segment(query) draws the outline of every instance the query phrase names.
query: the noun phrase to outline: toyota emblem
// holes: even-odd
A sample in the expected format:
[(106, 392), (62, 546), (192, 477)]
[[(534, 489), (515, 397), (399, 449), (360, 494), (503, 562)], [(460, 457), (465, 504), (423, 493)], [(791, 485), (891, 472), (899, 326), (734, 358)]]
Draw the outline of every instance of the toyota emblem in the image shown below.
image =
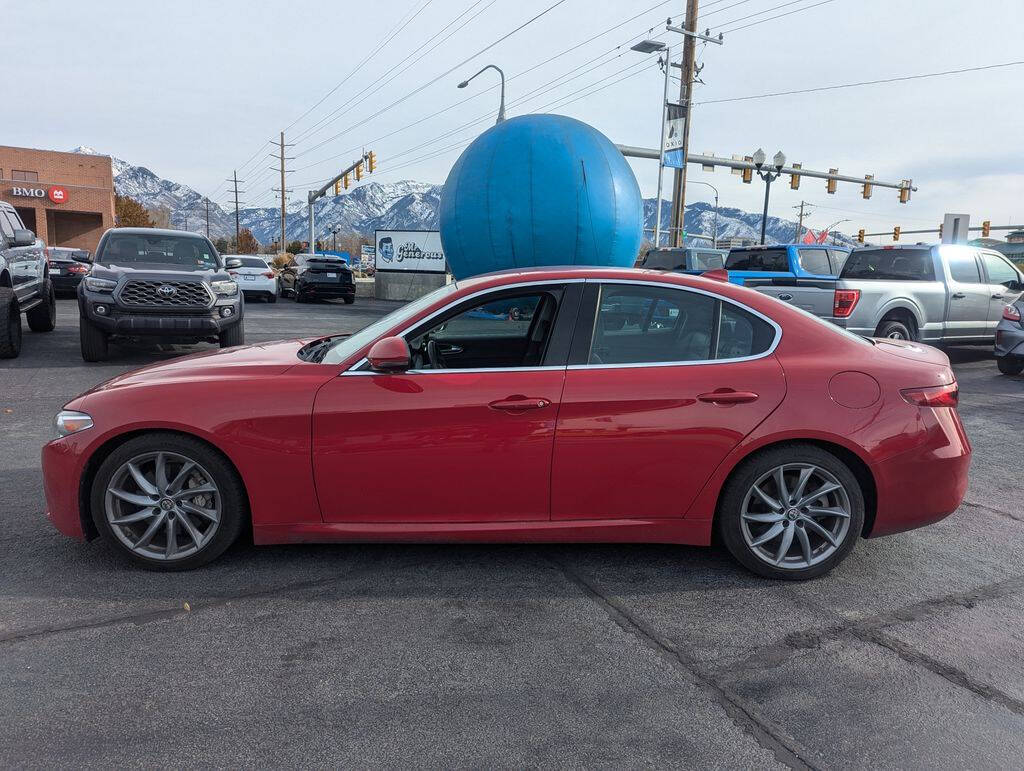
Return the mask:
[(168, 284), (164, 284), (159, 286), (156, 291), (163, 297), (169, 298), (175, 296), (178, 290), (175, 286)]

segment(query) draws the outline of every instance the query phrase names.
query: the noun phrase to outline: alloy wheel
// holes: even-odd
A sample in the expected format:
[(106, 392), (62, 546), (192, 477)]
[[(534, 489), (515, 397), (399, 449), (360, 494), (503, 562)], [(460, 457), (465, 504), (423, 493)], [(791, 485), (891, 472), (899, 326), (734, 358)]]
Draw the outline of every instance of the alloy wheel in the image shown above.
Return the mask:
[(887, 335), (887, 339), (902, 340), (908, 339), (901, 332), (897, 330), (893, 330)]
[(152, 560), (173, 561), (198, 553), (214, 538), (221, 521), (222, 496), (212, 475), (195, 460), (179, 453), (158, 451), (139, 454), (122, 464), (111, 477), (104, 494), (104, 514), (113, 534), (134, 553)]
[(851, 511), (849, 495), (838, 479), (826, 469), (810, 463), (793, 463), (777, 466), (759, 477), (746, 493), (741, 510), (741, 529), (746, 545), (757, 558), (776, 568), (798, 570), (818, 564), (837, 552), (849, 534)]

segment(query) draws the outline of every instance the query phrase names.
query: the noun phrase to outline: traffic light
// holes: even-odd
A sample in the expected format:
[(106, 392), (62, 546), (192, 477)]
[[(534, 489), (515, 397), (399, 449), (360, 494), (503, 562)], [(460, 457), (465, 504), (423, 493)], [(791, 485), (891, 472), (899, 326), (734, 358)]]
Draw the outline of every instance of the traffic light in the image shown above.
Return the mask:
[(905, 204), (910, 200), (911, 189), (911, 180), (903, 180), (899, 192), (899, 202)]
[(991, 230), (991, 222), (987, 220), (982, 222), (982, 237), (989, 238)]
[(342, 180), (343, 187), (347, 190), (349, 187), (349, 176), (347, 173), (343, 175)]
[[(800, 175), (796, 174), (792, 174), (791, 177), (790, 186), (793, 191), (799, 189), (800, 181)], [(802, 163), (793, 163), (792, 168), (798, 169), (802, 168)]]
[(372, 150), (368, 154), (368, 172), (373, 173), (376, 167), (375, 154)]
[(892, 236), (893, 241), (899, 241), (901, 230), (900, 226), (894, 226), (893, 233), (893, 238)]
[(865, 229), (859, 229), (857, 239), (859, 243), (863, 244), (865, 241)]
[(338, 197), (341, 193), (341, 184), (340, 180), (336, 180), (334, 184), (334, 195)]
[(862, 187), (862, 197), (865, 199), (870, 199), (872, 192), (872, 186), (869, 181), (873, 180), (873, 175), (865, 175), (865, 182)]
[[(748, 184), (752, 182), (753, 169), (749, 168), (744, 168), (741, 175), (742, 177), (742, 182)], [(749, 162), (753, 162), (753, 156), (745, 156), (744, 160)]]
[[(828, 179), (826, 188), (828, 194), (835, 194), (837, 189), (837, 181), (834, 179)], [(829, 173), (833, 175), (838, 174), (838, 168), (830, 168)]]
[(355, 177), (356, 181), (360, 181), (362, 174), (362, 162), (359, 162), (355, 167), (354, 171), (355, 173)]
[(941, 241), (943, 232), (943, 225), (941, 222), (938, 227), (938, 236), (940, 241)]

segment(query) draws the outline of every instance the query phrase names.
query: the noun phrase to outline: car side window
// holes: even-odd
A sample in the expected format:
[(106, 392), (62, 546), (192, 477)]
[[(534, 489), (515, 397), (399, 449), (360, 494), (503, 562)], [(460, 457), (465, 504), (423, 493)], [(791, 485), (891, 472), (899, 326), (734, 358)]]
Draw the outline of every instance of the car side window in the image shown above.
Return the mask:
[(425, 329), (414, 330), (407, 339), (413, 359), (413, 370), (531, 367), (540, 365), (552, 330), (557, 306), (557, 292), (534, 290), (527, 293), (512, 294), (500, 293), (498, 297), (459, 310)]
[(6, 216), (7, 212), (4, 210), (0, 209), (0, 230), (2, 230), (3, 236), (7, 241), (13, 240), (14, 233), (14, 229), (11, 223)]
[(775, 338), (775, 329), (762, 319), (730, 303), (723, 302), (721, 306), (716, 359), (729, 359), (756, 356), (768, 350)]
[(958, 283), (982, 283), (980, 272), (977, 261), (973, 254), (958, 254), (948, 256), (948, 262), (951, 278)]
[(601, 288), (588, 360), (589, 364), (620, 364), (701, 361), (710, 359), (716, 300), (707, 295), (664, 287), (605, 284)]
[(810, 273), (821, 275), (832, 275), (826, 249), (798, 249), (800, 263), (804, 270)]
[(1020, 280), (1020, 276), (1015, 268), (1012, 267), (1005, 259), (989, 253), (982, 253), (982, 257), (988, 276), (989, 283), (1006, 285)]
[(829, 249), (828, 251), (832, 267), (832, 275), (838, 276), (841, 272), (850, 254), (849, 252), (841, 251), (842, 250)]

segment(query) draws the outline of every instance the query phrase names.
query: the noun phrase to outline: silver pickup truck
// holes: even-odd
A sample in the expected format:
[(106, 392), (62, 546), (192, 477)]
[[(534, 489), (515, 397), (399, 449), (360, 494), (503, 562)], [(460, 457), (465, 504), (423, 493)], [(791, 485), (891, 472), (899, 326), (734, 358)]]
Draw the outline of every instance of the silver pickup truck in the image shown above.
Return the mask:
[(823, 299), (828, 296), (827, 282), (798, 280), (788, 285), (755, 286), (757, 290), (795, 304), (859, 335), (914, 340), (930, 343), (993, 343), (1004, 305), (1015, 301), (1024, 291), (1024, 275), (1003, 255), (992, 250), (962, 245), (918, 245), (859, 248), (850, 255), (833, 286), (831, 308)]

